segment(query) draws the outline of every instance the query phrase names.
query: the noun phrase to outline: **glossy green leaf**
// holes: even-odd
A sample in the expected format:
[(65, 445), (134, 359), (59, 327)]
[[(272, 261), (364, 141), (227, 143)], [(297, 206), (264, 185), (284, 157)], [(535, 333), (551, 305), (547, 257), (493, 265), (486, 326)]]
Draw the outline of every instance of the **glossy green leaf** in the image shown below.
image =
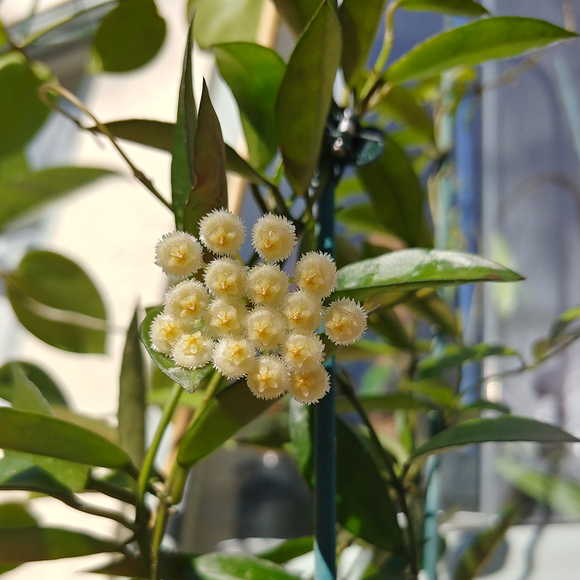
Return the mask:
[(198, 116), (198, 122), (195, 136), (193, 161), (195, 178), (193, 189), (187, 199), (184, 211), (184, 229), (196, 236), (198, 236), (200, 219), (208, 213), (215, 209), (228, 207), (226, 168), (226, 154), (219, 121), (212, 105), (207, 87), (204, 81)]
[(85, 429), (49, 416), (8, 408), (0, 408), (0, 448), (62, 459), (78, 463), (106, 467), (113, 469), (132, 469), (128, 455), (120, 448), (100, 436)]
[(124, 72), (136, 69), (151, 61), (160, 50), (165, 38), (166, 30), (166, 23), (157, 11), (155, 0), (123, 0), (104, 17), (96, 33), (95, 42), (95, 49), (99, 56), (103, 70), (109, 72)]
[(11, 403), (14, 391), (15, 381), (14, 373), (18, 370), (22, 371), (27, 378), (37, 387), (49, 404), (54, 405), (67, 406), (67, 402), (60, 388), (48, 374), (41, 368), (31, 363), (23, 361), (13, 361), (7, 363), (0, 368), (0, 397)]
[(298, 41), (290, 58), (278, 93), (275, 106), (276, 130), (288, 180), (297, 193), (303, 194), (308, 187), (316, 169), (324, 131), (332, 99), (334, 81), (339, 63), (341, 50), (340, 27), (333, 9), (328, 5), (328, 0), (324, 0), (316, 14)]
[(121, 446), (126, 450), (134, 463), (139, 467), (142, 463), (145, 452), (145, 425), (146, 391), (147, 387), (144, 362), (139, 335), (139, 328), (138, 317), (139, 309), (136, 309), (127, 331), (120, 374), (120, 382), (118, 412), (119, 436)]
[(60, 198), (100, 178), (113, 174), (113, 172), (104, 169), (89, 167), (55, 167), (34, 172), (29, 170), (6, 175), (0, 165), (0, 230), (5, 228), (12, 220), (23, 217), (27, 212), (40, 208), (44, 204)]
[(429, 356), (418, 363), (419, 378), (426, 378), (440, 376), (442, 372), (448, 369), (460, 366), (467, 362), (475, 362), (490, 356), (519, 356), (516, 351), (508, 347), (491, 345), (482, 343), (464, 347), (454, 345), (446, 346), (440, 356)]
[(245, 380), (240, 380), (221, 391), (211, 399), (198, 419), (191, 425), (180, 443), (177, 461), (184, 467), (188, 468), (214, 451), (255, 418), (275, 403), (275, 400), (258, 399), (251, 393), (246, 384)]
[(312, 551), (313, 549), (314, 538), (311, 536), (306, 536), (304, 537), (294, 538), (286, 540), (272, 549), (262, 552), (257, 555), (259, 558), (271, 561), (275, 563), (282, 564), (287, 562), (292, 559), (300, 556)]
[(51, 72), (45, 65), (35, 62), (29, 65), (23, 54), (16, 52), (11, 52), (0, 57), (0, 85), (2, 89), (0, 93), (0, 126), (2, 130), (0, 141), (0, 157), (4, 157), (19, 150), (30, 141), (43, 124), (49, 113), (49, 108), (39, 99), (38, 90), (43, 83), (50, 81)]
[(479, 17), (489, 13), (480, 3), (473, 0), (402, 0), (399, 6), (402, 9), (411, 11), (432, 12), (452, 15), (456, 16)]
[(391, 138), (387, 137), (384, 152), (380, 160), (373, 164), (358, 168), (357, 172), (361, 181), (370, 197), (377, 217), (386, 229), (399, 237), (411, 246), (417, 245), (423, 214), (424, 194), (418, 178), (406, 153)]
[(0, 529), (0, 563), (18, 563), (76, 557), (105, 552), (119, 552), (122, 546), (111, 541), (100, 539), (83, 533), (54, 528), (30, 526), (7, 529)]
[(149, 355), (158, 368), (176, 383), (185, 388), (188, 392), (193, 393), (211, 373), (213, 370), (211, 364), (200, 369), (190, 370), (178, 365), (170, 358), (154, 349), (151, 342), (150, 333), (150, 328), (154, 318), (164, 310), (162, 306), (150, 310), (141, 325), (140, 338), (146, 349)]
[(504, 539), (507, 531), (516, 521), (519, 511), (518, 507), (511, 507), (504, 511), (500, 520), (496, 525), (479, 533), (467, 548), (462, 553), (457, 564), (453, 578), (455, 580), (472, 580), (479, 577), (485, 565)]
[(347, 84), (352, 85), (352, 81), (356, 78), (356, 73), (365, 69), (366, 63), (376, 35), (387, 0), (344, 0), (339, 9), (339, 19), (342, 31), (343, 48), (342, 53), (342, 67)]
[(564, 517), (580, 517), (580, 486), (577, 482), (553, 473), (543, 471), (517, 463), (505, 456), (497, 460), (495, 464), (498, 473), (512, 485), (535, 500), (548, 506)]
[[(193, 89), (192, 51), (193, 47), (192, 31), (193, 23), (192, 19), (189, 29), (183, 61), (182, 72), (178, 96), (178, 104), (176, 122), (173, 129), (171, 151), (172, 155), (171, 170), (172, 205), (175, 216), (176, 229), (182, 230), (184, 226), (184, 220), (185, 206), (189, 197), (195, 181), (195, 172), (193, 160), (195, 137), (198, 119)], [(137, 126), (135, 120), (131, 120), (131, 125), (124, 125), (125, 132)], [(160, 130), (159, 122), (156, 122), (156, 135), (159, 136)]]
[(487, 61), (508, 58), (561, 41), (576, 38), (576, 34), (542, 20), (527, 18), (506, 16), (489, 18), (470, 23), (439, 34), (418, 45), (401, 57), (387, 69), (386, 78), (390, 83), (400, 83), (435, 76), (448, 69), (457, 66), (474, 66)]
[(444, 430), (433, 437), (416, 449), (410, 457), (411, 461), (433, 454), (443, 452), (453, 447), (476, 443), (491, 442), (523, 441), (546, 442), (578, 442), (579, 440), (570, 434), (552, 425), (524, 417), (514, 416), (502, 416), (497, 418), (475, 419), (469, 420)]
[(475, 255), (457, 252), (441, 250), (409, 249), (394, 252), (346, 266), (339, 271), (337, 288), (332, 298), (349, 296), (357, 300), (377, 300), (386, 294), (406, 292), (420, 289), (487, 281), (498, 281), (511, 282), (521, 280), (521, 276), (495, 263)]
[(187, 5), (189, 20), (195, 11), (194, 38), (201, 48), (208, 49), (213, 45), (220, 43), (233, 42), (251, 42), (255, 41), (263, 5), (263, 0), (188, 0)]
[[(434, 406), (424, 399), (409, 393), (395, 392), (382, 395), (358, 395), (359, 401), (366, 411), (382, 410), (387, 411), (403, 410), (427, 412), (433, 410)], [(353, 410), (350, 402), (346, 399), (339, 399), (336, 404), (337, 412), (349, 412)]]
[(237, 42), (215, 45), (213, 49), (221, 75), (231, 90), (238, 104), (242, 124), (247, 142), (250, 160), (254, 166), (263, 169), (269, 164), (277, 149), (274, 113), (274, 101), (285, 70), (285, 65), (279, 54), (268, 48), (252, 43)]
[(297, 580), (297, 576), (291, 575), (281, 567), (269, 561), (259, 559), (253, 556), (242, 554), (208, 553), (194, 559), (194, 570), (199, 580), (234, 580), (242, 578), (246, 580)]
[(7, 294), (16, 315), (23, 326), (38, 338), (51, 345), (66, 351), (85, 353), (103, 353), (105, 348), (106, 328), (106, 316), (103, 302), (94, 284), (80, 266), (62, 255), (46, 251), (32, 251), (25, 256), (16, 271), (12, 272), (7, 280)]

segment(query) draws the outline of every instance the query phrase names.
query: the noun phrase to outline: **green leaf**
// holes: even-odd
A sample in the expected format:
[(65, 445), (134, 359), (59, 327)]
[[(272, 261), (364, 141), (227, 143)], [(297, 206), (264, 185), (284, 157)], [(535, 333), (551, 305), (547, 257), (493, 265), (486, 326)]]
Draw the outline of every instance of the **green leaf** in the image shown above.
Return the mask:
[(580, 318), (580, 306), (576, 306), (569, 309), (564, 312), (557, 317), (552, 324), (549, 335), (549, 339), (553, 340), (560, 336), (567, 327), (573, 322), (574, 322)]
[(580, 517), (580, 485), (576, 482), (553, 473), (548, 473), (526, 466), (517, 463), (506, 457), (496, 460), (496, 468), (499, 474), (515, 487), (535, 500), (548, 506), (564, 517)]
[[(399, 410), (422, 411), (427, 412), (433, 410), (434, 406), (414, 395), (410, 393), (395, 392), (382, 395), (368, 395), (370, 396), (359, 395), (358, 397), (361, 404), (366, 411), (372, 411), (376, 410), (391, 411)], [(337, 412), (351, 412), (353, 409), (348, 399), (339, 399), (336, 404), (336, 408)]]
[(506, 414), (510, 414), (511, 412), (510, 408), (506, 405), (485, 400), (477, 400), (469, 405), (461, 406), (459, 410), (463, 413), (473, 411), (479, 412), (485, 410), (491, 410)]
[(395, 141), (387, 136), (385, 142), (385, 150), (379, 161), (373, 164), (358, 168), (357, 172), (372, 201), (375, 212), (379, 220), (388, 231), (392, 232), (411, 246), (417, 246), (423, 215), (424, 194), (419, 180), (405, 151), (398, 146)]
[(428, 455), (443, 452), (453, 447), (476, 443), (491, 442), (523, 441), (546, 442), (579, 442), (577, 438), (555, 426), (524, 417), (514, 416), (502, 416), (497, 418), (475, 419), (469, 420), (449, 428), (441, 432), (416, 449), (410, 457), (410, 461), (421, 459)]
[[(7, 529), (30, 526), (36, 525), (36, 521), (32, 515), (26, 510), (25, 506), (19, 503), (0, 503), (0, 529)], [(0, 465), (2, 464), (4, 460), (0, 460)], [(0, 475), (0, 480), (1, 482), (2, 475)]]
[(498, 281), (511, 282), (521, 280), (521, 276), (495, 263), (475, 255), (457, 252), (441, 250), (409, 249), (394, 252), (346, 266), (339, 271), (337, 288), (331, 299), (347, 296), (360, 300), (376, 300), (387, 294), (413, 291), (422, 288), (431, 288), (477, 282), (490, 281)]
[(388, 339), (389, 344), (403, 350), (414, 350), (415, 348), (413, 341), (410, 338), (407, 330), (395, 312), (390, 308), (381, 308), (372, 312), (368, 320), (368, 326), (373, 332)]
[(242, 578), (246, 580), (297, 580), (297, 577), (288, 573), (280, 566), (266, 560), (262, 560), (253, 556), (241, 554), (207, 553), (194, 559), (194, 569), (199, 580), (234, 580)]
[(304, 537), (294, 538), (286, 540), (275, 547), (264, 552), (259, 553), (257, 556), (262, 559), (267, 560), (279, 564), (285, 563), (292, 559), (313, 551), (313, 546), (314, 538), (311, 536), (306, 536)]
[(225, 143), (226, 165), (227, 170), (231, 172), (236, 173), (244, 178), (251, 183), (262, 185), (267, 185), (268, 181), (261, 175), (244, 159), (231, 147)]
[(370, 203), (357, 203), (340, 209), (336, 214), (336, 219), (347, 228), (350, 235), (354, 235), (361, 234), (367, 236), (374, 233), (383, 234), (391, 233), (384, 225), (375, 208)]
[(471, 580), (478, 577), (485, 565), (504, 539), (506, 532), (516, 521), (519, 511), (517, 507), (507, 508), (502, 516), (498, 524), (490, 528), (479, 533), (471, 544), (462, 553), (458, 563), (454, 576), (454, 580)]
[(213, 370), (211, 364), (200, 369), (190, 370), (177, 365), (172, 359), (154, 349), (151, 342), (150, 333), (150, 327), (155, 317), (163, 311), (163, 307), (161, 306), (149, 311), (141, 326), (140, 338), (146, 349), (149, 355), (158, 368), (176, 383), (185, 388), (188, 392), (193, 393), (209, 375)]
[(295, 191), (302, 195), (308, 187), (316, 169), (325, 127), (332, 99), (333, 86), (340, 59), (341, 49), (340, 28), (333, 9), (328, 5), (328, 0), (324, 0), (316, 14), (298, 41), (290, 58), (278, 93), (275, 106), (276, 130), (287, 177)]
[(147, 387), (144, 363), (139, 336), (138, 313), (140, 309), (136, 309), (127, 332), (120, 374), (120, 383), (118, 413), (119, 434), (120, 444), (128, 453), (135, 465), (139, 467), (142, 463), (145, 452), (145, 412), (146, 404), (145, 400)]
[(158, 13), (154, 0), (123, 0), (102, 19), (95, 38), (95, 49), (98, 54), (104, 71), (111, 72), (126, 72), (139, 68), (152, 60), (162, 47), (166, 32), (166, 24), (164, 20)]
[[(185, 207), (195, 181), (195, 173), (193, 161), (195, 138), (198, 120), (193, 89), (192, 53), (193, 47), (192, 33), (193, 19), (189, 28), (183, 62), (182, 73), (179, 90), (177, 116), (173, 131), (171, 151), (172, 155), (171, 170), (172, 205), (175, 216), (176, 229), (181, 230), (184, 226), (184, 217)], [(160, 126), (157, 121), (156, 131), (158, 135)], [(131, 124), (135, 126), (135, 119)], [(127, 131), (127, 125), (123, 128)]]
[(31, 251), (23, 258), (17, 270), (11, 273), (6, 281), (7, 294), (16, 315), (25, 328), (41, 340), (63, 350), (82, 353), (103, 353), (105, 348), (106, 328), (106, 317), (104, 305), (96, 287), (80, 266), (62, 255), (46, 251)]
[(7, 529), (0, 529), (0, 563), (19, 563), (76, 557), (105, 552), (113, 552), (120, 551), (121, 547), (119, 544), (78, 532), (54, 528), (42, 527), (30, 526)]
[(56, 458), (84, 464), (106, 467), (113, 469), (134, 469), (127, 454), (120, 448), (96, 434), (85, 429), (49, 416), (8, 408), (0, 408), (0, 448)]
[(310, 21), (311, 21), (320, 5), (320, 0), (273, 0), (276, 7), (279, 13), (296, 37), (300, 36)]
[(198, 236), (200, 219), (208, 213), (215, 209), (228, 207), (225, 148), (218, 118), (212, 105), (207, 87), (204, 81), (199, 110), (197, 127), (195, 137), (193, 162), (195, 179), (193, 189), (187, 199), (184, 211), (184, 229), (196, 236)]
[(62, 420), (87, 429), (99, 435), (115, 444), (119, 444), (119, 434), (117, 428), (110, 425), (107, 421), (93, 418), (73, 412), (69, 409), (60, 405), (54, 405), (52, 409), (56, 417)]
[(232, 437), (240, 430), (276, 402), (275, 400), (266, 400), (256, 398), (247, 387), (245, 380), (240, 380), (221, 391), (211, 399), (197, 420), (191, 425), (180, 443), (177, 461), (184, 467), (189, 468), (221, 446), (226, 441)]
[(369, 53), (374, 41), (387, 0), (344, 0), (339, 9), (339, 19), (342, 31), (343, 48), (342, 53), (342, 66), (346, 83), (352, 86), (358, 72), (365, 69)]
[(60, 198), (102, 177), (114, 174), (110, 170), (90, 167), (74, 167), (56, 167), (33, 172), (29, 170), (6, 175), (0, 166), (0, 230), (5, 228), (11, 221), (24, 215), (28, 212), (39, 208), (44, 204)]
[(11, 403), (15, 387), (15, 372), (19, 370), (35, 385), (49, 404), (54, 405), (67, 406), (67, 402), (61, 390), (49, 375), (39, 367), (31, 363), (23, 361), (13, 361), (7, 363), (0, 368), (0, 397)]
[(195, 11), (195, 18), (194, 37), (201, 48), (208, 49), (215, 44), (229, 42), (255, 42), (263, 4), (263, 0), (188, 0), (187, 7), (189, 20)]
[(238, 42), (212, 46), (221, 75), (229, 86), (239, 106), (240, 116), (247, 142), (250, 160), (254, 166), (263, 169), (269, 164), (277, 149), (274, 112), (274, 101), (285, 71), (285, 64), (279, 55), (273, 50), (256, 44)]
[(456, 16), (479, 17), (490, 13), (480, 4), (472, 0), (402, 0), (398, 8), (410, 11), (432, 12), (452, 15)]
[(418, 363), (419, 378), (425, 378), (440, 376), (442, 372), (448, 369), (460, 366), (467, 362), (475, 362), (490, 356), (519, 356), (516, 351), (508, 347), (491, 345), (482, 343), (464, 347), (454, 345), (446, 346), (440, 356), (429, 356)]
[(51, 79), (51, 72), (45, 65), (35, 62), (29, 65), (24, 55), (16, 52), (11, 52), (0, 57), (0, 127), (2, 127), (2, 135), (0, 139), (0, 157), (4, 157), (19, 150), (30, 141), (44, 123), (50, 111), (39, 98), (38, 91), (40, 86)]
[(418, 45), (391, 65), (386, 72), (387, 82), (400, 83), (435, 76), (448, 69), (457, 66), (474, 66), (490, 60), (510, 58), (553, 43), (574, 38), (579, 35), (542, 20), (518, 17), (492, 17), (467, 24), (439, 34)]
[(460, 332), (457, 319), (454, 313), (444, 300), (441, 299), (434, 290), (421, 296), (417, 295), (404, 303), (411, 310), (446, 334), (457, 337)]

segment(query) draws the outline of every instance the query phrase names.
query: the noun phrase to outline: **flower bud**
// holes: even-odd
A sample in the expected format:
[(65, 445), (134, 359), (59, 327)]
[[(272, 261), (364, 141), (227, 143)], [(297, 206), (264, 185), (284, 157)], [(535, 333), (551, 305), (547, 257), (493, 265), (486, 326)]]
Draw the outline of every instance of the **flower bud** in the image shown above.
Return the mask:
[(204, 217), (200, 223), (200, 238), (204, 245), (213, 253), (219, 255), (232, 255), (239, 251), (245, 239), (245, 229), (242, 220), (237, 216), (226, 210), (215, 210)]
[(185, 232), (175, 231), (164, 235), (161, 240), (157, 243), (155, 263), (160, 266), (166, 275), (181, 278), (185, 278), (195, 273), (202, 266), (202, 247), (196, 238)]
[(295, 246), (296, 242), (295, 227), (287, 218), (270, 214), (266, 214), (259, 219), (254, 226), (252, 232), (252, 238), (254, 247), (257, 253), (264, 259), (275, 262), (284, 260), (290, 256)]
[(253, 310), (246, 318), (246, 332), (249, 339), (261, 350), (274, 350), (280, 345), (284, 338), (285, 334), (286, 326), (284, 318), (280, 313), (271, 309), (263, 307), (260, 307)]
[(186, 368), (193, 369), (201, 368), (210, 362), (212, 357), (213, 345), (213, 341), (206, 336), (203, 335), (201, 331), (196, 331), (190, 334), (183, 334), (176, 339), (171, 352), (173, 360), (179, 365)]
[(308, 252), (302, 256), (296, 265), (295, 272), (296, 285), (302, 290), (306, 291), (317, 297), (322, 298), (329, 296), (333, 291), (335, 287), (337, 279), (337, 273), (336, 266), (329, 254), (318, 252)]
[(206, 321), (208, 329), (216, 335), (221, 336), (232, 334), (242, 334), (244, 319), (246, 315), (246, 311), (244, 307), (240, 302), (232, 300), (217, 299), (211, 302), (207, 310)]
[(315, 335), (292, 334), (286, 340), (284, 344), (284, 360), (290, 366), (292, 370), (299, 372), (307, 372), (320, 365), (323, 359), (324, 345), (320, 339)]
[(282, 311), (286, 319), (289, 329), (296, 332), (306, 334), (316, 332), (322, 323), (322, 305), (320, 300), (311, 294), (301, 290), (289, 293), (283, 306)]
[(224, 375), (227, 379), (234, 379), (239, 378), (247, 374), (253, 366), (255, 359), (255, 349), (248, 339), (240, 338), (224, 337), (215, 344), (212, 357), (215, 368)]
[(184, 330), (180, 327), (175, 319), (167, 313), (160, 313), (153, 321), (150, 328), (150, 336), (153, 348), (159, 352), (168, 355), (170, 354), (173, 345), (179, 336), (183, 334)]
[(367, 324), (366, 320), (367, 316), (364, 310), (359, 304), (352, 300), (347, 298), (343, 298), (333, 302), (327, 310), (325, 315), (324, 332), (333, 343), (340, 345), (347, 345), (352, 343), (359, 339), (366, 329)]
[(287, 391), (290, 383), (290, 374), (288, 369), (280, 357), (275, 355), (265, 355), (258, 358), (254, 363), (248, 374), (247, 380), (247, 384), (252, 393), (257, 397), (261, 399), (273, 399), (279, 397)]
[(190, 325), (203, 318), (210, 299), (208, 292), (202, 284), (196, 281), (187, 280), (179, 283), (168, 291), (165, 297), (165, 311), (173, 317), (179, 325), (184, 326)]
[(245, 266), (236, 260), (229, 258), (222, 258), (213, 261), (209, 264), (205, 272), (205, 283), (207, 287), (213, 295), (222, 298), (239, 298), (244, 293), (246, 278), (246, 270)]
[(267, 264), (263, 264), (254, 267), (249, 271), (246, 286), (246, 295), (255, 305), (274, 306), (280, 304), (288, 292), (288, 279), (286, 275), (277, 265)]
[(289, 391), (294, 398), (300, 402), (308, 404), (314, 403), (320, 400), (330, 389), (330, 378), (326, 370), (322, 366), (318, 366), (308, 372), (292, 372), (290, 382)]

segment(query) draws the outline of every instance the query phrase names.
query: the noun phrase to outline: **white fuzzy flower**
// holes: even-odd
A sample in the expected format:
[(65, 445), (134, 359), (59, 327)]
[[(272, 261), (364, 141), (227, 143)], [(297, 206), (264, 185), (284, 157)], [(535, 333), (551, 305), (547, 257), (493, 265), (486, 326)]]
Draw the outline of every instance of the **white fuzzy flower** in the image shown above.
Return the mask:
[(226, 378), (231, 379), (239, 378), (247, 374), (254, 364), (255, 358), (255, 350), (253, 345), (246, 339), (242, 338), (224, 337), (215, 344), (212, 357), (215, 368), (223, 374)]
[(330, 378), (326, 370), (321, 365), (308, 372), (292, 372), (290, 382), (289, 391), (294, 398), (300, 402), (310, 404), (319, 401), (330, 389)]
[(295, 272), (296, 283), (299, 288), (308, 292), (320, 298), (328, 297), (334, 290), (338, 276), (335, 263), (327, 253), (309, 252), (302, 256), (296, 265)]
[(208, 329), (218, 336), (222, 336), (230, 334), (241, 334), (243, 330), (244, 319), (246, 314), (246, 310), (240, 302), (232, 300), (216, 299), (210, 303), (207, 310), (206, 321)]
[(181, 326), (186, 326), (194, 323), (202, 318), (209, 303), (210, 299), (208, 292), (200, 282), (188, 280), (179, 283), (168, 291), (165, 297), (165, 311), (176, 319)]
[(212, 357), (213, 345), (213, 341), (206, 336), (203, 335), (201, 331), (197, 331), (190, 334), (183, 334), (177, 338), (173, 346), (171, 353), (173, 360), (179, 365), (186, 368), (193, 369), (200, 368), (209, 363)]
[(252, 230), (252, 238), (254, 247), (257, 253), (264, 259), (275, 262), (283, 260), (289, 257), (295, 246), (296, 242), (295, 227), (287, 218), (270, 214), (266, 214), (257, 221)]
[(299, 290), (294, 292), (289, 293), (283, 306), (282, 311), (287, 321), (290, 330), (307, 334), (314, 332), (319, 328), (322, 322), (322, 304), (320, 299), (305, 291)]
[(244, 293), (246, 278), (246, 267), (238, 261), (230, 258), (221, 258), (213, 261), (209, 264), (205, 272), (205, 283), (207, 287), (215, 296), (223, 298), (238, 298)]
[(173, 317), (166, 313), (160, 313), (153, 321), (150, 328), (150, 336), (152, 343), (154, 349), (164, 354), (169, 355), (171, 352), (172, 347), (178, 337), (184, 333), (184, 331)]
[(347, 298), (343, 298), (332, 303), (325, 314), (324, 331), (331, 341), (339, 345), (347, 345), (352, 343), (359, 339), (366, 329), (367, 323), (367, 316), (365, 311), (359, 304), (352, 300)]
[(246, 295), (255, 305), (263, 305), (274, 306), (280, 304), (288, 292), (288, 279), (286, 275), (277, 265), (269, 264), (263, 264), (253, 267), (248, 273), (246, 285)]
[(315, 335), (292, 334), (286, 340), (284, 344), (284, 360), (290, 366), (292, 370), (299, 372), (308, 372), (321, 364), (323, 359), (324, 349), (324, 345), (320, 339)]
[(279, 397), (287, 391), (290, 383), (290, 374), (288, 369), (280, 357), (275, 355), (264, 355), (256, 360), (248, 374), (247, 380), (247, 384), (252, 393), (257, 397), (263, 399), (273, 399)]
[(181, 278), (187, 277), (195, 273), (202, 266), (202, 247), (195, 237), (185, 232), (175, 231), (164, 235), (161, 240), (157, 243), (155, 263), (162, 268), (166, 275)]
[(273, 350), (277, 348), (284, 338), (286, 327), (284, 318), (278, 311), (263, 307), (258, 307), (251, 312), (246, 318), (246, 332), (249, 339), (261, 350)]
[(232, 255), (239, 251), (245, 239), (245, 229), (242, 220), (227, 210), (222, 209), (220, 210), (215, 210), (204, 217), (200, 222), (200, 238), (204, 245), (212, 252), (218, 255)]

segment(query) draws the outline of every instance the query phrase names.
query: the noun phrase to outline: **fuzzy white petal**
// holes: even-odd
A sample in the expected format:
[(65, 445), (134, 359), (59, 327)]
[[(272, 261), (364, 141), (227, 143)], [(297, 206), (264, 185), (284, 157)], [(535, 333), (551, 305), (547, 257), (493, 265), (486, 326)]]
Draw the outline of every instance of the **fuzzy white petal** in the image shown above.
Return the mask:
[(199, 282), (191, 280), (186, 280), (178, 284), (169, 290), (165, 297), (165, 311), (176, 319), (177, 322), (182, 326), (190, 325), (203, 318), (206, 309), (210, 300), (209, 294), (203, 285)]
[(299, 372), (308, 372), (321, 364), (323, 359), (324, 351), (324, 345), (317, 335), (311, 334), (307, 335), (301, 334), (291, 334), (284, 343), (284, 352), (283, 354), (284, 360), (292, 370)]
[(155, 263), (162, 268), (166, 275), (181, 278), (187, 277), (195, 273), (202, 266), (202, 249), (201, 245), (196, 238), (185, 232), (179, 231), (175, 231), (164, 235), (158, 243), (156, 247), (156, 256)]
[(232, 255), (239, 251), (245, 239), (245, 229), (242, 220), (230, 212), (222, 209), (223, 210), (215, 210), (204, 217), (200, 222), (200, 238), (204, 245), (213, 253), (219, 255)]
[(299, 290), (294, 292), (289, 293), (283, 306), (282, 311), (287, 321), (289, 329), (293, 331), (307, 334), (317, 331), (322, 322), (322, 304), (320, 299), (305, 291)]
[(320, 400), (330, 389), (330, 378), (326, 370), (321, 365), (308, 372), (292, 372), (289, 391), (293, 397), (300, 402), (308, 404), (314, 403)]
[(275, 262), (287, 259), (291, 254), (296, 244), (295, 226), (286, 218), (272, 214), (266, 214), (257, 221), (252, 230), (252, 241), (257, 253), (264, 259)]
[(330, 305), (325, 314), (324, 331), (331, 341), (339, 345), (347, 345), (352, 343), (359, 339), (366, 329), (367, 323), (367, 316), (365, 311), (359, 304), (352, 300), (347, 298), (343, 298), (335, 301)]
[(296, 283), (299, 288), (321, 298), (329, 296), (334, 290), (338, 276), (336, 266), (330, 255), (319, 252), (308, 252), (302, 256), (296, 265), (295, 272)]
[(153, 348), (158, 351), (169, 356), (173, 345), (177, 339), (184, 331), (173, 317), (166, 313), (160, 313), (153, 321), (150, 328), (150, 336)]
[(230, 258), (222, 258), (213, 261), (209, 264), (205, 272), (205, 283), (207, 287), (214, 296), (225, 298), (239, 298), (244, 292), (246, 281), (246, 267), (238, 261)]
[(215, 368), (223, 374), (227, 379), (235, 379), (247, 375), (254, 363), (255, 359), (255, 350), (252, 344), (246, 339), (242, 338), (224, 337), (215, 344), (212, 357)]
[(288, 291), (288, 287), (289, 283), (286, 275), (277, 265), (271, 264), (263, 264), (251, 268), (248, 273), (246, 285), (246, 295), (255, 305), (275, 306), (281, 303), (284, 299)]
[(175, 342), (171, 352), (173, 360), (180, 366), (191, 369), (201, 368), (209, 363), (212, 357), (213, 347), (213, 341), (199, 331), (193, 333), (181, 335)]
[(247, 337), (261, 350), (274, 350), (280, 345), (284, 338), (286, 329), (286, 324), (283, 316), (278, 312), (272, 309), (263, 307), (255, 308), (245, 319)]
[(242, 333), (244, 329), (244, 320), (246, 315), (246, 311), (243, 305), (238, 301), (232, 300), (216, 299), (209, 304), (206, 316), (206, 324), (208, 329), (217, 336), (238, 335)]
[(279, 397), (287, 391), (290, 383), (290, 375), (289, 370), (279, 356), (273, 355), (265, 355), (258, 358), (254, 363), (248, 374), (247, 381), (248, 388), (257, 397), (263, 399), (273, 399)]

